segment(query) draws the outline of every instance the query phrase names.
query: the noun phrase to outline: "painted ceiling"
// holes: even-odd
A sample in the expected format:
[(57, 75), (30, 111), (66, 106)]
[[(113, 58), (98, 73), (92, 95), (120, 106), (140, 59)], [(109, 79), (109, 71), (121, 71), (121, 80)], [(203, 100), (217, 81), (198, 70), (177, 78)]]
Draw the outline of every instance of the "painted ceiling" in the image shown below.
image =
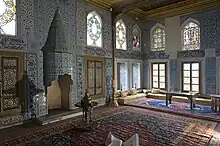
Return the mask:
[(87, 0), (88, 3), (102, 8), (111, 11), (115, 14), (124, 14), (130, 17), (144, 21), (153, 19), (157, 19), (169, 17), (177, 15), (180, 15), (197, 11), (204, 10), (209, 8), (218, 7), (220, 6), (220, 0)]

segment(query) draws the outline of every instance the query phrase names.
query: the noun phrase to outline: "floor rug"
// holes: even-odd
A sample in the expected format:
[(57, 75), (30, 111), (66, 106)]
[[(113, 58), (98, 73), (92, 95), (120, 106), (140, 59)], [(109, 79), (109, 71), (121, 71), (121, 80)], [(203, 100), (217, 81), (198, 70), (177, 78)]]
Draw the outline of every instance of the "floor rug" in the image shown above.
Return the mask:
[(143, 99), (126, 104), (126, 105), (131, 106), (140, 107), (144, 108), (157, 110), (162, 111), (169, 112), (192, 117), (205, 119), (212, 120), (219, 122), (220, 122), (220, 113), (218, 112), (216, 113), (211, 111), (211, 107), (210, 106), (196, 105), (196, 107), (192, 110), (191, 111), (189, 103), (172, 102), (172, 104), (169, 104), (167, 107), (165, 100), (154, 99), (150, 98), (147, 98)]
[[(110, 131), (117, 137), (124, 141), (131, 137), (134, 133), (138, 133), (140, 137), (140, 146), (158, 146), (173, 145), (196, 146), (204, 146), (208, 144), (212, 136), (213, 129), (215, 128), (216, 124), (215, 122), (200, 120), (178, 116), (141, 109), (131, 107), (127, 107), (122, 109), (124, 110), (116, 109), (112, 110), (98, 114), (92, 118), (96, 120), (92, 123), (93, 130), (89, 132), (83, 132), (77, 130), (77, 124), (61, 125), (42, 131), (38, 131), (30, 135), (32, 136), (20, 137), (19, 139), (13, 140), (13, 145), (20, 144), (19, 142), (23, 139), (27, 139), (25, 145), (30, 146), (42, 146), (46, 145), (55, 146), (66, 146), (70, 145), (75, 146), (101, 146), (105, 141), (105, 135)], [(8, 142), (9, 145), (12, 145), (12, 142)], [(7, 143), (1, 143), (1, 146)]]

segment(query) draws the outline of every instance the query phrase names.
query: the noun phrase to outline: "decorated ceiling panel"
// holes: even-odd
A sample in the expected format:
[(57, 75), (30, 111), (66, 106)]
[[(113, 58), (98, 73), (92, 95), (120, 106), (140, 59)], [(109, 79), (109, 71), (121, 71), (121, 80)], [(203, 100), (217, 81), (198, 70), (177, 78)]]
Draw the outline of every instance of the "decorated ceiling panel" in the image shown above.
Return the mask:
[(218, 7), (220, 6), (220, 1), (218, 0), (87, 0), (88, 3), (102, 8), (112, 12), (115, 14), (121, 14), (121, 13), (127, 16), (143, 21), (155, 19), (164, 18), (179, 15), (181, 15), (207, 9), (209, 8)]

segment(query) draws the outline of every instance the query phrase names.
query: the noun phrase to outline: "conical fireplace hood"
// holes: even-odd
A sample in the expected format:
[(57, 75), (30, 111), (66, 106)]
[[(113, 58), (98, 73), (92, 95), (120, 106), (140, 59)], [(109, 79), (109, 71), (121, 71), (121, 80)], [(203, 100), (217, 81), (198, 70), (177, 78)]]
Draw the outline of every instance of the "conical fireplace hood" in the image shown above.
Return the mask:
[(43, 48), (42, 49), (43, 52), (67, 52), (67, 46), (65, 36), (63, 24), (60, 15), (58, 7), (56, 11), (50, 27), (49, 30), (48, 34), (47, 39)]

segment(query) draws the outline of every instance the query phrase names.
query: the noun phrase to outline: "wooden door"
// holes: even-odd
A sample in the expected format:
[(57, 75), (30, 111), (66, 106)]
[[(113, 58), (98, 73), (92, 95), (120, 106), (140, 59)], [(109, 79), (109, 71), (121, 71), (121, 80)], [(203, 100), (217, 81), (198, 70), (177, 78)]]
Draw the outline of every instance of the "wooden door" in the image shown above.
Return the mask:
[(12, 111), (13, 114), (16, 114), (15, 110), (16, 111), (21, 111), (21, 101), (19, 96), (18, 98), (18, 88), (17, 84), (20, 79), (21, 79), (21, 75), (23, 74), (24, 66), (23, 61), (24, 63), (23, 57), (23, 53), (19, 52), (0, 52), (0, 114), (5, 113)]

